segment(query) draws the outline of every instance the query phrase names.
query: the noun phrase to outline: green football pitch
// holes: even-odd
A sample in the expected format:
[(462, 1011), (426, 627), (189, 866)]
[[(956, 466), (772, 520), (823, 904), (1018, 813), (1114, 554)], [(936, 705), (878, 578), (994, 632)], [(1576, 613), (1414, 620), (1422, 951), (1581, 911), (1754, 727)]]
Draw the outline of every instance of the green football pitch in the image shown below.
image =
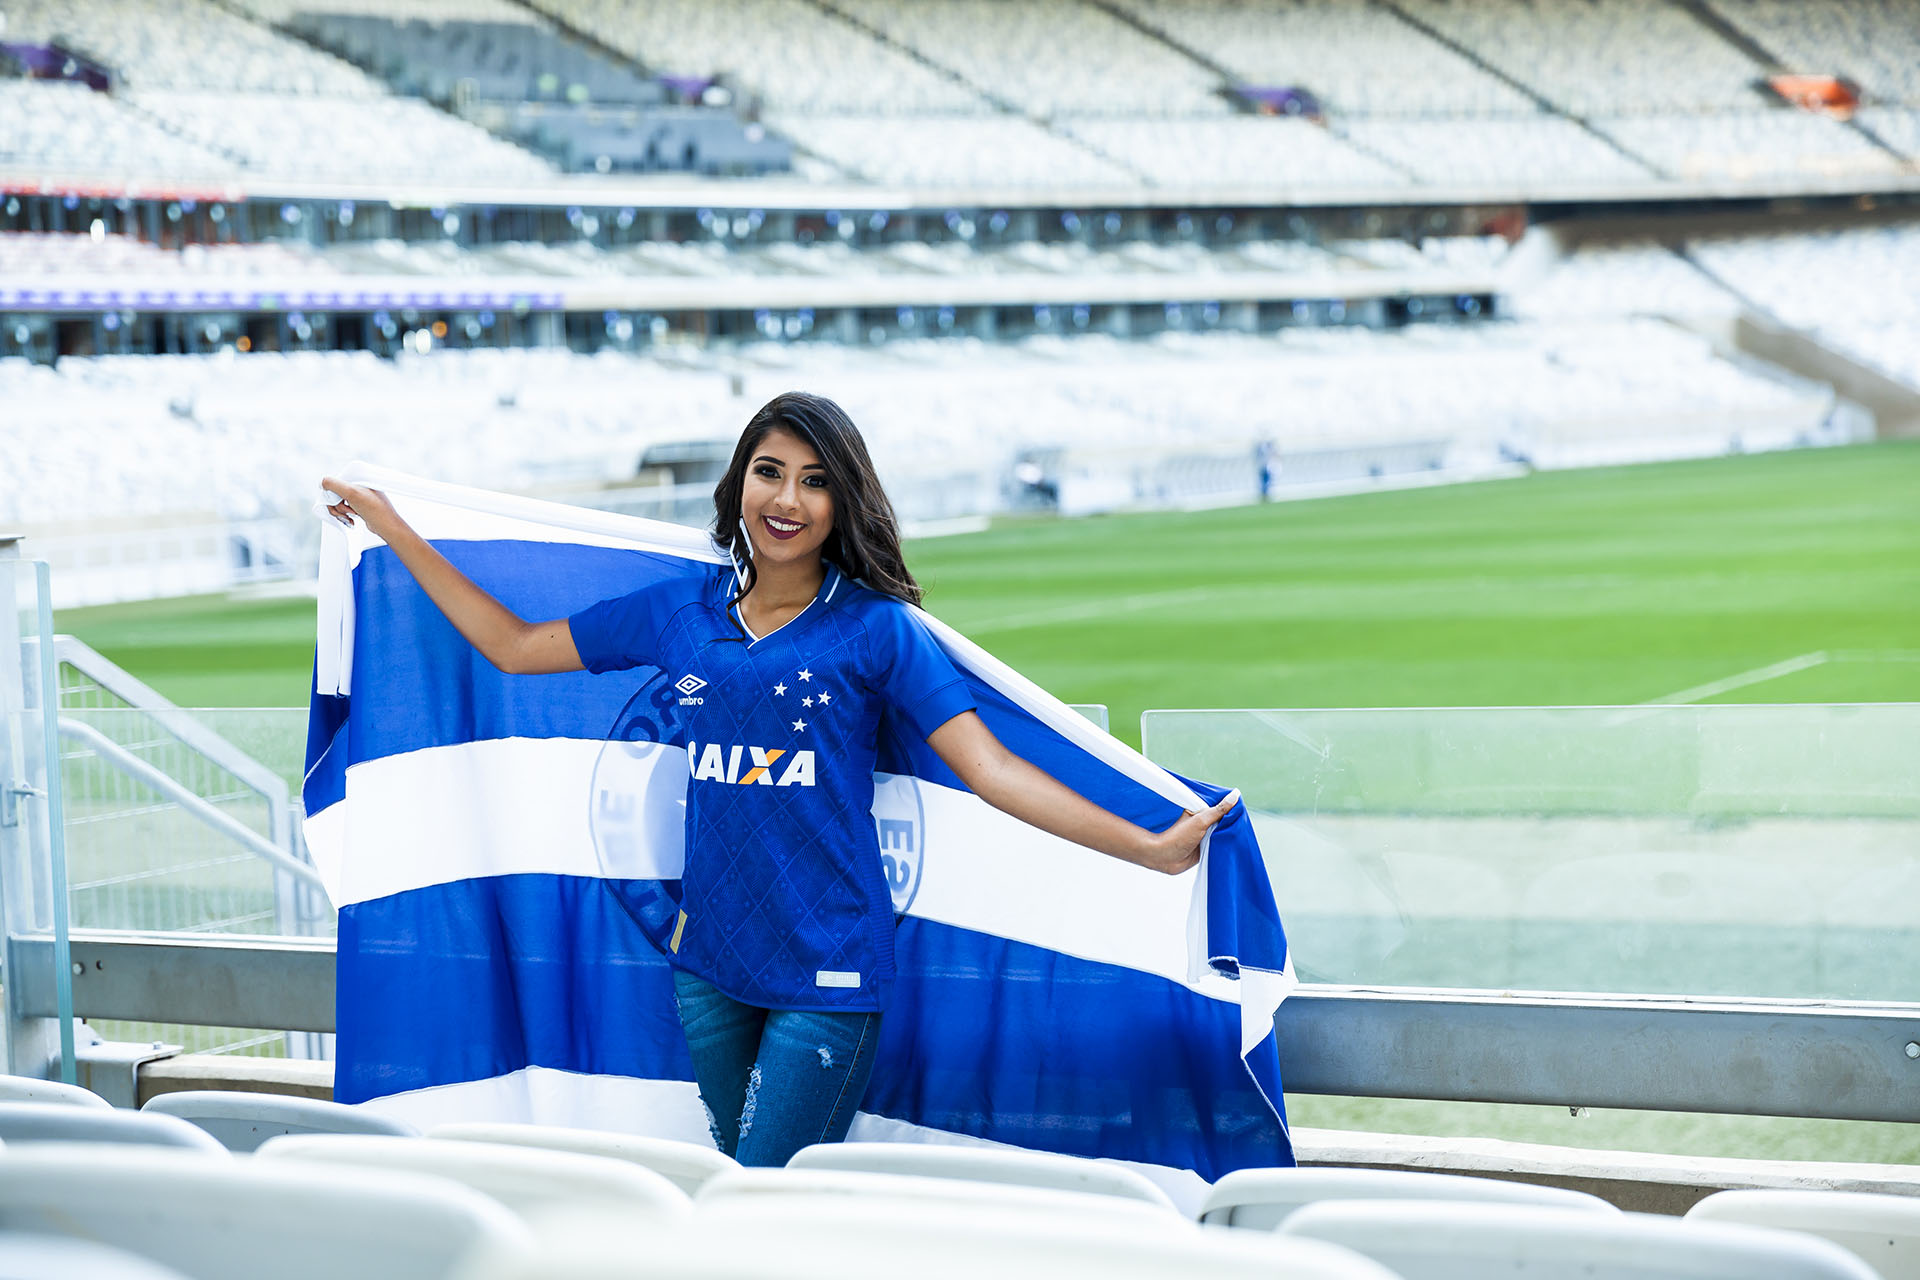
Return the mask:
[[(1109, 705), (1116, 734), (1137, 745), (1140, 712), (1150, 708), (1631, 704), (1657, 699), (1824, 702), (1920, 700), (1920, 440), (1868, 446), (1538, 475), (1522, 479), (1188, 513), (1002, 522), (982, 533), (914, 542), (907, 553), (932, 610), (1061, 699)], [(315, 624), (312, 600), (208, 598), (67, 611), (57, 623), (185, 706), (304, 706)]]
[[(1000, 522), (982, 533), (915, 542), (908, 554), (932, 610), (1063, 700), (1108, 704), (1115, 733), (1138, 745), (1140, 712), (1152, 708), (1629, 704), (1649, 701), (1860, 702), (1920, 701), (1920, 440), (1868, 446), (1528, 476), (1522, 479), (1188, 513)], [(1920, 1163), (1920, 1126), (1610, 1111), (1573, 1118), (1565, 1109), (1293, 1096), (1295, 1125), (1508, 1138), (1567, 1145), (1711, 1155)], [(185, 706), (304, 706), (313, 644), (314, 604), (307, 598), (204, 598), (64, 612), (57, 623)]]

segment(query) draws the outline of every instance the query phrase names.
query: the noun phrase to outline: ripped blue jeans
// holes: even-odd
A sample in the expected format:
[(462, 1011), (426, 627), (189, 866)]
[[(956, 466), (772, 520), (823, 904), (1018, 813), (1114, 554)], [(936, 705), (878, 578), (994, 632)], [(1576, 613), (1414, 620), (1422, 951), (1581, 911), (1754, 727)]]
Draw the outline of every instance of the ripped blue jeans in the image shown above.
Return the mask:
[(877, 1050), (880, 1014), (768, 1010), (734, 1001), (701, 978), (674, 970), (677, 1004), (699, 1090), (718, 1148), (747, 1166), (783, 1166), (802, 1146), (844, 1140), (866, 1090)]

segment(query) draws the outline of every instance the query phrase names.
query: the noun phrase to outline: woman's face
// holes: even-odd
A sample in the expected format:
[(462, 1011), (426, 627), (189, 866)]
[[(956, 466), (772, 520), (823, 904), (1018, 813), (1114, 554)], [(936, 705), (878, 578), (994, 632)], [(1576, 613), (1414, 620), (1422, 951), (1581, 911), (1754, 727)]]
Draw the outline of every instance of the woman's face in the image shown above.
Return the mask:
[(834, 505), (823, 464), (812, 447), (790, 432), (776, 427), (761, 440), (749, 459), (743, 484), (741, 507), (755, 559), (761, 564), (798, 563), (818, 558), (833, 528)]

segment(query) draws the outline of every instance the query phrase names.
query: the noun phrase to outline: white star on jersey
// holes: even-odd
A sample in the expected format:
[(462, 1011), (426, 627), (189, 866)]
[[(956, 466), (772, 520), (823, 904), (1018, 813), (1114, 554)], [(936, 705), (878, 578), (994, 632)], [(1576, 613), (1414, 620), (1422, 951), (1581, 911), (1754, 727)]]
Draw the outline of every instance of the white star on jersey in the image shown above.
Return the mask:
[(803, 682), (810, 682), (811, 678), (811, 674), (810, 670), (802, 669), (797, 674), (799, 680)]
[(784, 696), (787, 688), (783, 683), (777, 683), (773, 690), (774, 694), (778, 696)]
[(810, 708), (814, 705), (814, 699), (810, 696), (803, 698), (802, 706)]
[(818, 697), (818, 701), (823, 705), (831, 703), (831, 694), (823, 691)]
[(797, 720), (792, 723), (793, 730), (797, 732), (806, 730), (806, 722), (803, 720)]

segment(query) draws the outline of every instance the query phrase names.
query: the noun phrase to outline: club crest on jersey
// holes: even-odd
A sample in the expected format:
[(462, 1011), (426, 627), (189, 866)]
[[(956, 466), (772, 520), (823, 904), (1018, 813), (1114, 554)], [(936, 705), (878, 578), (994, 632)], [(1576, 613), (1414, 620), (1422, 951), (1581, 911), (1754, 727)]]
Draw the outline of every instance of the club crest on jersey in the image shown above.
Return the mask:
[(815, 787), (815, 752), (807, 750), (689, 742), (687, 749), (693, 782), (712, 781), (733, 785), (798, 786)]
[(910, 775), (877, 775), (872, 811), (882, 867), (896, 914), (905, 913), (914, 901), (924, 876), (927, 854), (926, 843), (928, 834), (925, 807), (918, 780)]
[(702, 705), (705, 699), (695, 696), (708, 682), (694, 674), (687, 674), (673, 685), (682, 695), (678, 701), (679, 705), (686, 706)]

